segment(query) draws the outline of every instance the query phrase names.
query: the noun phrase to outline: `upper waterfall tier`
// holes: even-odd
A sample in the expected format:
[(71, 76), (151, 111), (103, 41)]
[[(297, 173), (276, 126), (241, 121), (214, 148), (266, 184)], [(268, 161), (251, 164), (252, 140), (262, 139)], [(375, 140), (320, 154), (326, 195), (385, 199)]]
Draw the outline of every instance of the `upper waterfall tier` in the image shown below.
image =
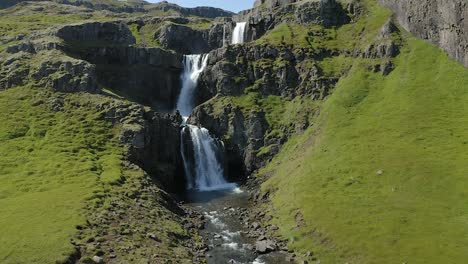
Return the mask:
[(246, 24), (246, 22), (237, 22), (233, 32), (232, 40), (232, 44), (239, 44), (244, 43), (244, 39)]
[(200, 75), (206, 67), (208, 60), (208, 54), (198, 54), (196, 55), (185, 55), (183, 60), (184, 70), (182, 76), (182, 88), (177, 103), (177, 109), (184, 118), (185, 119), (190, 115), (194, 107), (194, 102), (193, 102), (195, 90), (197, 85), (198, 79)]

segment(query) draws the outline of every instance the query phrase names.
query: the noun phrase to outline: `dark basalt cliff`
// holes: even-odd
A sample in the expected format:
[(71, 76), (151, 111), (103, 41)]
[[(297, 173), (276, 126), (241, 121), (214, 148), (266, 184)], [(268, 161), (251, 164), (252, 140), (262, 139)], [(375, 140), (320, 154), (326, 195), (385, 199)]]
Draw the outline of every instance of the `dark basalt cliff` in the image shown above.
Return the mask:
[(468, 22), (466, 18), (468, 17), (468, 2), (461, 0), (453, 0), (449, 1), (441, 0), (401, 1), (397, 0), (378, 0), (382, 5), (387, 7), (394, 11), (396, 17), (401, 25), (407, 30), (419, 37), (437, 45), (447, 52), (450, 56), (468, 67)]

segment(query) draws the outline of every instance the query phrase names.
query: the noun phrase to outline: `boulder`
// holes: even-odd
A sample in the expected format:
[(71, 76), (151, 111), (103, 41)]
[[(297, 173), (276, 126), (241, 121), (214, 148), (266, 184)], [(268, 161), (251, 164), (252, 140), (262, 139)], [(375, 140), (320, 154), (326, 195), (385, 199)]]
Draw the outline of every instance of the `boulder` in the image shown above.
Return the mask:
[(255, 244), (255, 251), (260, 254), (265, 254), (276, 250), (277, 248), (277, 246), (275, 242), (271, 240), (263, 240), (261, 241), (257, 241)]

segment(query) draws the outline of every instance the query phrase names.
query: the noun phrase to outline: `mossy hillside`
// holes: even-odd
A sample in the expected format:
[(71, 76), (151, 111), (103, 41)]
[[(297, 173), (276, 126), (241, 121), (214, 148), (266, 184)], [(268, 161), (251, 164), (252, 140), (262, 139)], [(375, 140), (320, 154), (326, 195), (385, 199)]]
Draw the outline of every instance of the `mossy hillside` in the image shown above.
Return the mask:
[(367, 63), (357, 60), (348, 76), (340, 81), (335, 92), (323, 105), (318, 122), (303, 135), (290, 140), (279, 155), (260, 173), (274, 176), (263, 185), (263, 190), (273, 190), (272, 200), (274, 221), (280, 228), (281, 234), (290, 240), (290, 247), (303, 252), (310, 250), (324, 263), (463, 263), (467, 258), (468, 234), (467, 216), (465, 208), (468, 201), (466, 185), (467, 176), (468, 134), (468, 77), (467, 70), (449, 58), (437, 48), (421, 40), (410, 38), (399, 57), (395, 60), (396, 68), (387, 78), (369, 71)]
[[(195, 18), (191, 18), (190, 22), (186, 24), (178, 24), (173, 22), (167, 21), (159, 21), (155, 20), (153, 21), (149, 21), (143, 25), (136, 23), (130, 24), (129, 27), (132, 33), (136, 40), (136, 45), (143, 47), (157, 47), (161, 48), (157, 34), (163, 26), (173, 24), (182, 26), (189, 27), (195, 30), (208, 30), (212, 24), (212, 21), (208, 19), (199, 18), (193, 17)], [(163, 14), (159, 16), (167, 16), (167, 14)]]
[(255, 41), (256, 44), (266, 44), (276, 46), (286, 45), (298, 48), (313, 48), (318, 52), (322, 50), (347, 51), (353, 51), (356, 49), (363, 49), (374, 42), (376, 34), (380, 31), (381, 27), (391, 16), (391, 11), (380, 7), (375, 0), (361, 0), (359, 2), (362, 8), (362, 14), (353, 17), (353, 22), (336, 27), (326, 27), (316, 24), (306, 25), (288, 22), (284, 22), (278, 25), (262, 37)]
[(93, 98), (85, 95), (62, 95), (64, 102), (64, 111), (54, 112), (50, 110), (50, 104), (57, 94), (44, 90), (37, 90), (26, 88), (15, 88), (0, 92), (1, 123), (0, 132), (0, 154), (2, 158), (0, 162), (0, 230), (2, 234), (0, 241), (0, 263), (52, 263), (56, 261), (63, 261), (74, 251), (74, 247), (68, 242), (76, 231), (75, 226), (84, 223), (85, 219), (83, 209), (85, 204), (95, 198), (95, 194), (103, 191), (103, 186), (118, 183), (121, 177), (120, 165), (124, 149), (115, 138), (116, 131), (111, 124), (102, 121), (100, 114), (92, 104)]
[(104, 253), (103, 258), (108, 261), (112, 253), (114, 256), (112, 261), (116, 263), (164, 263), (171, 259), (174, 263), (192, 263), (192, 255), (185, 246), (190, 245), (199, 248), (203, 248), (204, 242), (193, 229), (182, 228), (182, 217), (169, 210), (170, 206), (163, 206), (169, 203), (168, 196), (153, 183), (150, 177), (134, 165), (125, 163), (122, 171), (123, 179), (119, 185), (115, 185), (100, 194), (100, 198), (94, 203), (88, 203), (87, 210), (88, 215), (87, 219), (88, 225), (80, 230), (78, 234), (74, 239), (74, 243), (80, 247), (81, 255), (80, 263), (92, 263), (92, 257), (100, 252)]
[[(6, 9), (0, 11), (0, 28), (1, 36), (8, 37), (14, 37), (20, 35), (27, 35), (34, 31), (43, 30), (52, 26), (58, 26), (86, 20), (101, 20), (112, 19), (112, 16), (97, 11), (93, 12), (86, 12), (79, 8), (73, 7), (75, 10), (84, 12), (71, 13), (66, 9), (71, 7), (64, 5), (52, 5), (52, 4), (43, 6), (38, 3), (30, 3), (29, 6), (16, 6)], [(33, 8), (40, 8), (41, 6), (45, 9), (41, 11), (34, 11)]]
[[(385, 22), (389, 20), (392, 12), (379, 6), (376, 1), (370, 0), (362, 0), (360, 3), (362, 10), (361, 14), (355, 16), (351, 15), (353, 22), (337, 27), (325, 27), (317, 24), (305, 25), (287, 22), (281, 23), (253, 43), (256, 45), (286, 46), (292, 49), (305, 48), (309, 49), (316, 54), (316, 60), (308, 62), (319, 66), (323, 71), (323, 76), (328, 77), (340, 77), (346, 74), (351, 66), (354, 59), (354, 55), (362, 52), (371, 45), (378, 45), (380, 40), (375, 39)], [(401, 45), (401, 40), (398, 34), (392, 34), (391, 39), (397, 45)]]

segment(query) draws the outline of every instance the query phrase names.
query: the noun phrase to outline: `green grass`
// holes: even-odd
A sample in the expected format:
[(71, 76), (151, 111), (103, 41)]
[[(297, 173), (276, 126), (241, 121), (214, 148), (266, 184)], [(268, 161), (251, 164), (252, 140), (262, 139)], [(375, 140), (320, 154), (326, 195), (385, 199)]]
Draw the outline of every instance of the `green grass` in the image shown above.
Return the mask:
[(274, 222), (280, 227), (280, 233), (290, 240), (290, 247), (302, 251), (312, 250), (323, 263), (464, 263), (468, 258), (468, 214), (466, 207), (468, 200), (468, 162), (468, 72), (464, 67), (450, 59), (439, 49), (421, 40), (409, 38), (407, 45), (395, 61), (396, 69), (387, 77), (367, 71), (366, 62), (357, 60), (348, 76), (340, 81), (335, 92), (323, 105), (317, 125), (310, 129), (302, 136), (291, 139), (280, 154), (260, 174), (274, 174), (262, 189), (275, 191), (272, 197)]
[(357, 21), (338, 27), (331, 27), (327, 28), (320, 25), (312, 24), (307, 26), (293, 23), (285, 22), (276, 26), (276, 27), (254, 42), (257, 44), (266, 44), (275, 46), (288, 45), (288, 46), (312, 48), (318, 50), (324, 49), (328, 50), (349, 51), (353, 51), (353, 49), (363, 49), (375, 42), (375, 37), (380, 30), (382, 26), (391, 16), (391, 12), (387, 9), (382, 8), (373, 0), (362, 0), (361, 3), (366, 13), (361, 17), (354, 19)]
[[(20, 35), (27, 36), (34, 32), (42, 31), (48, 28), (61, 26), (82, 21), (84, 22), (113, 20), (115, 17), (105, 15), (98, 11), (90, 13), (69, 13), (67, 5), (63, 5), (54, 7), (48, 6), (42, 11), (35, 11), (31, 10), (31, 7), (16, 6), (6, 9), (0, 9), (0, 37), (9, 40), (8, 43), (0, 43), (0, 52), (2, 52), (8, 47), (21, 41), (14, 38)], [(52, 36), (44, 36), (44, 38), (55, 38)], [(32, 4), (33, 7), (38, 3)], [(62, 12), (64, 14), (57, 15)]]
[(116, 132), (112, 125), (101, 120), (100, 114), (92, 104), (100, 98), (85, 94), (61, 95), (64, 100), (64, 112), (51, 112), (49, 104), (49, 99), (57, 95), (44, 89), (38, 90), (27, 88), (15, 88), (0, 92), (0, 123), (0, 190), (0, 263), (53, 263), (64, 260), (75, 250), (69, 241), (76, 231), (75, 226), (84, 223), (85, 219), (83, 210), (88, 199), (93, 199), (93, 193), (102, 191), (102, 185), (118, 183), (121, 176), (120, 166), (123, 150), (115, 138)]

